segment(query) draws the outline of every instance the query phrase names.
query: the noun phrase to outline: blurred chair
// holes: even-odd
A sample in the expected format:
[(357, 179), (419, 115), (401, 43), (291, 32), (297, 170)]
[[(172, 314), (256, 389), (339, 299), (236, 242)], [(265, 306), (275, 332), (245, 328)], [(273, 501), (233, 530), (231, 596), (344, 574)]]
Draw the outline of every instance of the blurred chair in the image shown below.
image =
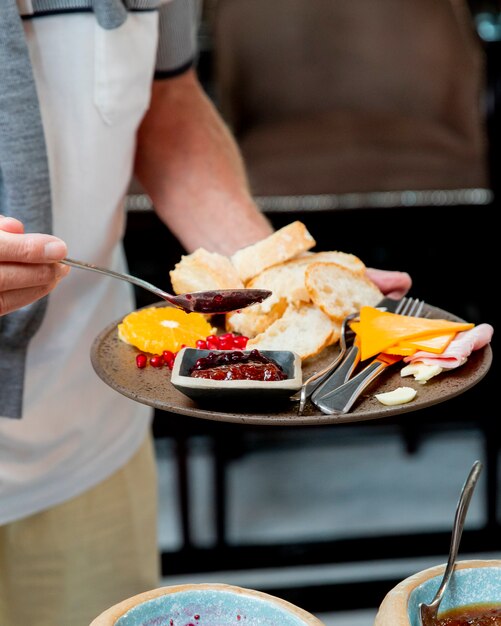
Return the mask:
[[(344, 199), (352, 205), (365, 205), (371, 198), (381, 202), (378, 192), (418, 191), (422, 202), (459, 203), (490, 201), (484, 102), (485, 74), (482, 46), (474, 31), (465, 0), (273, 0), (216, 0), (213, 4), (214, 87), (218, 105), (236, 135), (248, 169), (252, 189), (266, 211), (282, 207), (284, 198), (295, 196), (291, 204), (298, 208), (342, 208), (342, 198), (327, 198), (335, 194), (373, 194)], [(385, 201), (404, 204), (401, 193)], [(441, 196), (421, 192), (444, 191)]]

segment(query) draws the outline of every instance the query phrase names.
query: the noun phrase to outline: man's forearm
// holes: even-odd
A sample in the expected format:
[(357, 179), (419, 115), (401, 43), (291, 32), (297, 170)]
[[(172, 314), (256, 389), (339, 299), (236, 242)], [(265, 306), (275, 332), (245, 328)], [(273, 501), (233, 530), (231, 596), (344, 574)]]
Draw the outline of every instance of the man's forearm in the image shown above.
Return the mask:
[(139, 130), (136, 163), (136, 175), (149, 195), (159, 215), (189, 252), (200, 246), (225, 254), (229, 254), (270, 234), (273, 228), (252, 201), (242, 160), (234, 139), (210, 101), (203, 92), (193, 72), (188, 72), (182, 76), (154, 83), (151, 106)]

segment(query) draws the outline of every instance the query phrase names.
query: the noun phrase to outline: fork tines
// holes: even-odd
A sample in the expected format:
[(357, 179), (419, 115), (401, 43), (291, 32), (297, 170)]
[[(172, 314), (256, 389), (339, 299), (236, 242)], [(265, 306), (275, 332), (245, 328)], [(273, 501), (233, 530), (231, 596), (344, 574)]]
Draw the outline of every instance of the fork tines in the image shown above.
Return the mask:
[(394, 311), (398, 314), (413, 317), (420, 317), (422, 313), (425, 304), (424, 300), (416, 298), (410, 298), (404, 297), (399, 304), (396, 311)]

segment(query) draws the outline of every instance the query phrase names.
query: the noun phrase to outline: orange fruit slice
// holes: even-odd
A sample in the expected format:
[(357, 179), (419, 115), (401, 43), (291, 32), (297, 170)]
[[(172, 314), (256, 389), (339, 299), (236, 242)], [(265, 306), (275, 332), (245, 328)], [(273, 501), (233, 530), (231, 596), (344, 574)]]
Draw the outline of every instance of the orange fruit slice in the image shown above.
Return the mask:
[(195, 348), (197, 339), (205, 339), (208, 335), (212, 334), (214, 330), (204, 316), (198, 313), (186, 313), (180, 309), (168, 307), (150, 307), (128, 314), (118, 326), (118, 335), (121, 340), (136, 347), (141, 351), (153, 354), (160, 354), (166, 350), (177, 352), (183, 345)]

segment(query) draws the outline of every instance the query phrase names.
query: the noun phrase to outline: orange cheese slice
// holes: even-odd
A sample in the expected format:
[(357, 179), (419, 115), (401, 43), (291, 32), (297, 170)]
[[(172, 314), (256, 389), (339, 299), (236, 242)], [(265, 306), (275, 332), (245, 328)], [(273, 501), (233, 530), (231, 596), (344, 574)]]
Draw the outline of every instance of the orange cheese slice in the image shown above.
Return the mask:
[(424, 351), (437, 354), (443, 353), (457, 333), (454, 332), (430, 337), (423, 337), (416, 339), (411, 339), (403, 340), (394, 346), (389, 347), (385, 353), (403, 356), (410, 356), (419, 351)]
[(405, 316), (381, 311), (373, 307), (362, 307), (360, 313), (360, 322), (352, 325), (360, 341), (361, 351), (361, 359), (364, 360), (387, 350), (405, 340), (418, 339), (426, 337), (427, 340), (439, 335), (450, 334), (473, 328), (475, 324), (467, 323)]
[(412, 348), (416, 351), (424, 351), (439, 354), (443, 353), (457, 333), (455, 332), (448, 333), (429, 337), (425, 336), (415, 339), (402, 340), (398, 345), (403, 348)]
[(396, 344), (395, 346), (391, 346), (385, 350), (385, 353), (393, 355), (407, 356), (411, 356), (417, 351), (415, 348), (403, 346), (402, 344)]

